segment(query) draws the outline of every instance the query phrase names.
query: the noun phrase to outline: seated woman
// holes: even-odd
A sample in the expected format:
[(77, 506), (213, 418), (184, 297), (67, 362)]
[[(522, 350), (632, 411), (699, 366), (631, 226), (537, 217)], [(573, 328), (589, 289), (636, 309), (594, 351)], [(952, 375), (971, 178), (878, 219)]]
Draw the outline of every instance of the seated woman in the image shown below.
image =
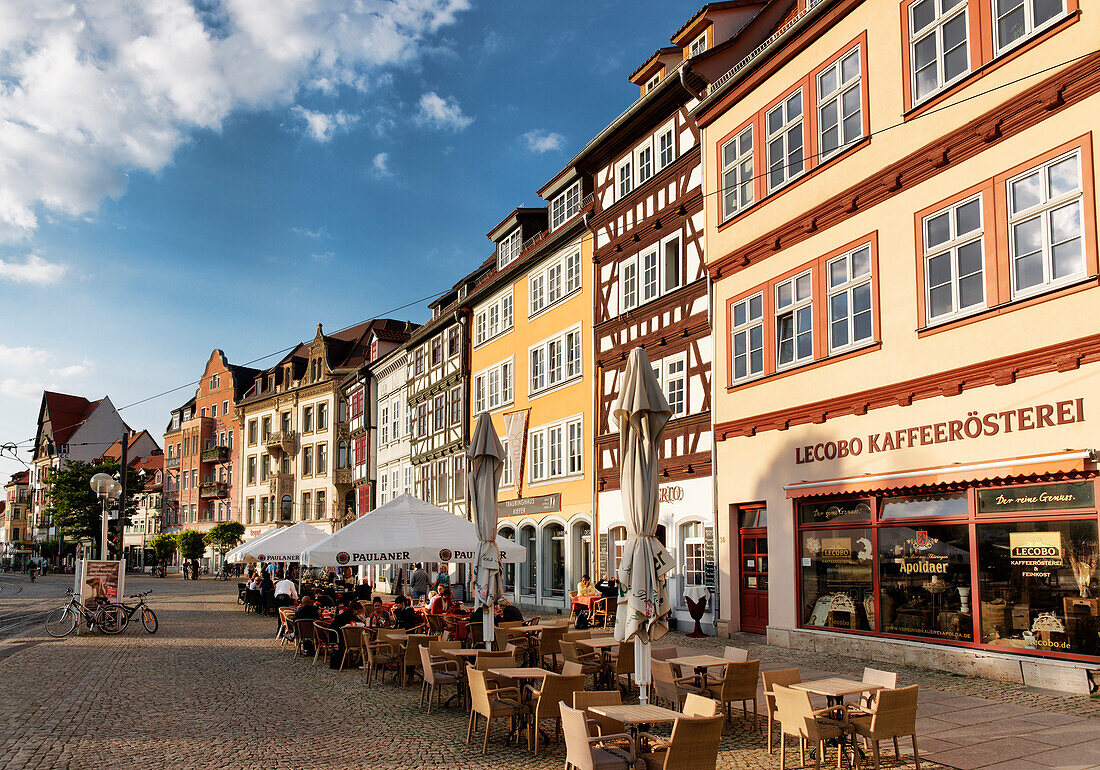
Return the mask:
[(430, 601), (428, 605), (428, 612), (434, 614), (446, 614), (451, 612), (454, 608), (455, 604), (453, 598), (453, 593), (449, 587), (440, 587), (435, 595)]
[(391, 622), (391, 617), (381, 598), (376, 596), (372, 600), (368, 624), (371, 628), (387, 627)]

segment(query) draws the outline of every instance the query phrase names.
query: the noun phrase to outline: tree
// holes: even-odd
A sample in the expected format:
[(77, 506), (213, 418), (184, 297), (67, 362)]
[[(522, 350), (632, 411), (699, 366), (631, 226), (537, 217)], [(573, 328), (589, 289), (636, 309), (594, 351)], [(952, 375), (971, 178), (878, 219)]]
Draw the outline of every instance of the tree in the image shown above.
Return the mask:
[[(101, 532), (102, 503), (90, 486), (90, 478), (97, 473), (105, 473), (113, 477), (119, 473), (119, 463), (113, 459), (97, 463), (87, 463), (80, 461), (67, 461), (63, 469), (51, 471), (46, 481), (46, 493), (49, 504), (45, 510), (46, 514), (52, 517), (55, 525), (60, 528), (66, 539), (76, 540), (89, 539), (98, 544)], [(138, 496), (144, 487), (144, 479), (131, 468), (127, 468), (126, 499), (119, 508), (122, 513), (121, 527), (130, 523), (130, 517), (136, 513)]]
[(176, 537), (170, 534), (162, 532), (154, 536), (150, 541), (150, 545), (154, 550), (159, 564), (166, 564), (171, 560), (177, 549), (177, 544)]
[(207, 545), (213, 545), (222, 555), (242, 542), (245, 530), (241, 523), (233, 521), (216, 524), (206, 533), (203, 539)]
[(206, 547), (204, 540), (203, 534), (195, 530), (186, 529), (176, 535), (176, 541), (182, 557), (185, 559), (197, 559), (201, 558), (205, 555)]

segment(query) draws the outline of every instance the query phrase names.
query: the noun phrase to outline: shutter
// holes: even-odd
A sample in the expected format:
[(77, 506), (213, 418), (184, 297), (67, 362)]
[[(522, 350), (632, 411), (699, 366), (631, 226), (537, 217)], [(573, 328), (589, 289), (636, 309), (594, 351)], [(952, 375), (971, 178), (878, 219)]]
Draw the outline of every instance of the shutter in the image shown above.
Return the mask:
[(370, 486), (362, 486), (357, 489), (357, 516), (362, 516), (371, 510)]
[(716, 590), (716, 568), (715, 545), (715, 534), (713, 526), (704, 526), (704, 584), (713, 591)]
[(599, 538), (598, 554), (599, 560), (599, 576), (603, 577), (608, 575), (608, 566), (610, 561), (608, 549), (609, 547), (609, 539), (607, 533), (600, 533)]

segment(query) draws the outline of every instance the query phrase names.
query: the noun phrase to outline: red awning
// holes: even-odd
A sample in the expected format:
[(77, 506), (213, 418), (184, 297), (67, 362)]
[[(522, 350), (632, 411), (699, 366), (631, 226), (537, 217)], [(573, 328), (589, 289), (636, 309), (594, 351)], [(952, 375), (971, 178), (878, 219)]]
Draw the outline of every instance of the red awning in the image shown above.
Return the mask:
[(784, 486), (788, 499), (881, 493), (890, 490), (920, 491), (939, 491), (956, 486), (981, 482), (1017, 483), (1073, 479), (1096, 474), (1097, 467), (1092, 450), (1077, 450), (1052, 454), (970, 463), (958, 463), (954, 465), (816, 481), (795, 482)]

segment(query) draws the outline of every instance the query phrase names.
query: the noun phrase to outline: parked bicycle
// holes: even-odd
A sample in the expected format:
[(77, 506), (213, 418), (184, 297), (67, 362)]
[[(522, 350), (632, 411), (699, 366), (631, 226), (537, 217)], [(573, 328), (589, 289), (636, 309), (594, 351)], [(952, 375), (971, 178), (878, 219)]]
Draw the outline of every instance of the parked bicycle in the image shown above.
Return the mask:
[(85, 622), (89, 630), (99, 630), (106, 634), (111, 635), (119, 633), (125, 626), (122, 609), (119, 605), (107, 604), (100, 604), (92, 608), (87, 607), (81, 600), (80, 596), (71, 589), (67, 589), (68, 601), (66, 605), (49, 613), (45, 621), (46, 631), (50, 636), (59, 638), (67, 636), (74, 631), (81, 620)]
[(120, 621), (123, 629), (127, 626), (131, 618), (140, 611), (141, 622), (145, 630), (150, 634), (156, 633), (158, 626), (158, 621), (155, 614), (145, 601), (145, 597), (152, 593), (152, 589), (141, 593), (132, 595), (128, 598), (140, 600), (135, 604), (128, 604), (124, 602), (108, 605), (118, 609), (120, 613)]

